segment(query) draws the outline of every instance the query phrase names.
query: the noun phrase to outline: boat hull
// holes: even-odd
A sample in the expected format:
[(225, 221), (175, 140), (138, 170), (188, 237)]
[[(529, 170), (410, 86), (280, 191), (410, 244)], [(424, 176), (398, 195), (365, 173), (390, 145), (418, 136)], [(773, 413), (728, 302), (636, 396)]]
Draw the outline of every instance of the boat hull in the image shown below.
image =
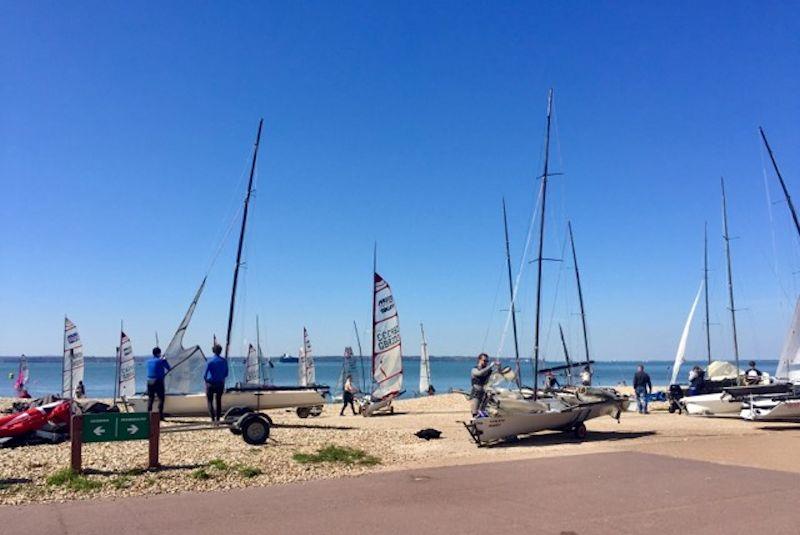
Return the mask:
[(747, 420), (756, 421), (800, 421), (800, 399), (790, 399), (781, 401), (765, 400), (755, 400), (751, 403), (745, 403), (740, 413), (741, 417)]
[[(260, 390), (250, 389), (245, 390), (233, 389), (227, 390), (222, 397), (222, 413), (234, 407), (243, 407), (258, 411), (288, 408), (315, 407), (325, 403), (325, 395), (327, 388), (278, 388)], [(164, 414), (170, 416), (208, 416), (207, 397), (203, 392), (194, 394), (167, 394), (165, 399)], [(148, 399), (146, 395), (137, 395), (126, 399), (125, 403), (136, 412), (147, 412)], [(152, 408), (156, 409), (157, 401)]]
[(688, 414), (710, 416), (731, 414), (735, 414), (739, 413), (742, 407), (742, 403), (727, 396), (721, 392), (719, 393), (705, 394), (683, 398), (680, 402)]

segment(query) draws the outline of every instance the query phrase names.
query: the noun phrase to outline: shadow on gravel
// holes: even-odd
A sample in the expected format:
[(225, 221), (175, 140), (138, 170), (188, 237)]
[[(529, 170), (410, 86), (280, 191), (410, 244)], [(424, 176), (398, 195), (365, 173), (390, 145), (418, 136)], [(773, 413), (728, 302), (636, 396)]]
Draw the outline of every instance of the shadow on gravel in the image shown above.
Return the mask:
[(790, 423), (795, 423), (795, 425), (789, 426), (775, 426), (771, 425), (759, 426), (759, 429), (769, 431), (796, 431), (800, 430), (800, 423), (792, 422)]
[(6, 488), (15, 485), (27, 484), (33, 481), (29, 478), (0, 478), (0, 489)]
[(554, 445), (571, 443), (602, 442), (628, 440), (656, 435), (657, 433), (653, 431), (633, 432), (610, 432), (590, 431), (585, 439), (582, 440), (577, 438), (570, 432), (554, 432), (547, 434), (535, 434), (521, 437), (513, 441), (503, 442), (496, 444), (490, 447), (497, 448), (501, 448)]
[(86, 475), (119, 476), (135, 476), (150, 473), (175, 471), (190, 470), (206, 467), (208, 463), (195, 463), (191, 464), (169, 465), (161, 465), (158, 469), (138, 468), (115, 470), (104, 470), (89, 468), (85, 468), (81, 471)]
[(295, 424), (273, 423), (272, 426), (273, 428), (296, 429), (305, 429), (328, 430), (333, 430), (344, 431), (357, 429), (357, 428), (350, 426), (321, 425), (305, 424)]

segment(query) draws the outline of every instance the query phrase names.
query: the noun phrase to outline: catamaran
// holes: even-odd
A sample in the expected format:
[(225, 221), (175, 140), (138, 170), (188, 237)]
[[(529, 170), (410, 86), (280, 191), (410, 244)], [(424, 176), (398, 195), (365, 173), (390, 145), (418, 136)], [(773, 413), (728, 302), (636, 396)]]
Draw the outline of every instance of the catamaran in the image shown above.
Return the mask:
[[(183, 338), (207, 280), (203, 279), (188, 310), (164, 354), (172, 368), (165, 377), (166, 400), (164, 410), (165, 414), (173, 416), (207, 416), (206, 396), (203, 390), (203, 376), (206, 358), (199, 346), (183, 348)], [(264, 384), (245, 384), (226, 389), (222, 399), (222, 410), (226, 411), (232, 408), (245, 408), (257, 411), (282, 408), (297, 408), (300, 416), (323, 404), (329, 389), (323, 385), (297, 386), (279, 386)], [(242, 254), (249, 206), (253, 190), (253, 182), (263, 123), (263, 119), (259, 122), (245, 199), (230, 301), (224, 357), (229, 358), (230, 347), (238, 279), (242, 261)], [(147, 395), (138, 394), (126, 399), (136, 412), (147, 411)]]
[(428, 352), (428, 345), (425, 336), (424, 328), (422, 323), (420, 323), (421, 335), (420, 362), (419, 395), (423, 395), (428, 394), (431, 387), (430, 358)]
[[(553, 392), (541, 393), (538, 388), (540, 352), (542, 269), (547, 191), (552, 101), (553, 93), (551, 88), (548, 95), (544, 163), (541, 186), (541, 206), (539, 226), (538, 263), (534, 334), (534, 388), (519, 387), (519, 378), (511, 369), (495, 370), (485, 390), (487, 396), (485, 408), (464, 425), (470, 435), (479, 446), (544, 430), (574, 430), (577, 436), (582, 437), (586, 435), (585, 421), (603, 415), (609, 415), (618, 419), (623, 411), (627, 409), (629, 400), (612, 389), (584, 387), (563, 389)], [(503, 381), (512, 381), (516, 379), (517, 383), (510, 389), (502, 388)], [(516, 290), (512, 289), (512, 305), (509, 309), (513, 315)]]

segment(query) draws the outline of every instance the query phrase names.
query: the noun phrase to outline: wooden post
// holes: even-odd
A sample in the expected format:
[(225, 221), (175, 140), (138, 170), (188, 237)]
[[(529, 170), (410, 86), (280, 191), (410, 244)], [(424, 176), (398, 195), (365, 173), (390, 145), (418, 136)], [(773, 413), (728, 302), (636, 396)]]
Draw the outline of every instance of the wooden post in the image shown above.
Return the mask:
[(71, 418), (70, 432), (71, 446), (71, 468), (74, 472), (79, 473), (81, 472), (82, 459), (82, 429), (83, 419), (81, 415), (73, 415)]
[(159, 460), (160, 427), (160, 412), (152, 412), (149, 414), (150, 418), (149, 454), (149, 462), (148, 467), (151, 469), (156, 469), (160, 467)]

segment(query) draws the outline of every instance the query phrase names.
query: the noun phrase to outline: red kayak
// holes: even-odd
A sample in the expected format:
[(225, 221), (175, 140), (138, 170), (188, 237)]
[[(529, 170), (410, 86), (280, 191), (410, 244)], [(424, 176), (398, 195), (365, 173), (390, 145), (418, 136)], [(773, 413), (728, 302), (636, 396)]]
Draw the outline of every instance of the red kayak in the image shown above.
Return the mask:
[(0, 438), (5, 437), (14, 437), (23, 435), (41, 428), (46, 422), (51, 421), (55, 423), (65, 423), (69, 421), (70, 405), (68, 401), (63, 401), (32, 408), (24, 412), (4, 417), (0, 419)]

